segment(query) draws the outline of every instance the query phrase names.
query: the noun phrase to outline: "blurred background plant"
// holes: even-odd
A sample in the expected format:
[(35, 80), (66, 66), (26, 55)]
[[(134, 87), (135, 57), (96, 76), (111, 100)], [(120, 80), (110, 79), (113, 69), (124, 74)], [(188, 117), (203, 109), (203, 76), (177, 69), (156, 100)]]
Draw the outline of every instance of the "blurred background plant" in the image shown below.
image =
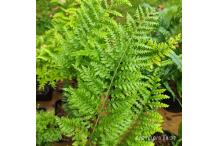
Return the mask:
[(52, 26), (52, 19), (58, 16), (55, 16), (55, 14), (59, 13), (59, 15), (61, 14), (63, 15), (67, 13), (66, 10), (69, 8), (73, 7), (79, 3), (81, 1), (79, 0), (36, 0), (36, 33), (37, 35), (41, 35), (44, 34), (45, 31), (50, 29)]
[[(160, 42), (168, 40), (170, 38), (182, 33), (182, 0), (131, 0), (131, 2), (133, 6), (130, 10), (126, 8), (122, 8), (123, 10), (124, 11), (128, 11), (130, 13), (136, 9), (137, 4), (141, 4), (146, 6), (149, 5), (155, 7), (159, 11), (160, 17), (160, 23), (158, 31), (154, 35), (155, 38)], [(162, 86), (164, 86), (167, 90), (167, 94), (175, 100), (179, 100), (178, 101), (182, 107), (181, 97), (182, 99), (182, 41), (180, 41), (177, 45), (175, 50), (171, 54), (165, 61), (163, 61), (161, 65), (162, 67), (160, 71), (160, 77), (162, 80)]]
[(37, 25), (36, 44), (36, 66), (37, 64), (36, 70), (37, 80), (39, 83), (39, 88), (42, 89), (47, 83), (53, 87), (56, 85), (56, 81), (70, 78), (71, 74), (65, 74), (69, 72), (64, 72), (61, 68), (63, 67), (58, 64), (60, 60), (59, 58), (58, 62), (56, 56), (59, 56), (59, 52), (63, 49), (63, 43), (69, 39), (68, 36), (73, 28), (74, 22), (74, 16), (77, 6), (78, 8), (81, 0), (37, 0), (37, 12), (36, 21)]
[(54, 114), (55, 113), (49, 112), (40, 111), (36, 113), (36, 142), (37, 146), (41, 146), (50, 145), (48, 144), (55, 141), (59, 141), (62, 137), (62, 134), (60, 128), (58, 126), (56, 118)]
[[(154, 35), (156, 35), (157, 40), (162, 41), (169, 39), (169, 38), (182, 33), (182, 0), (145, 0), (144, 2), (156, 7), (158, 10), (160, 14), (160, 24), (158, 33)], [(162, 86), (164, 86), (167, 90), (167, 94), (175, 100), (177, 100), (180, 104), (181, 107), (182, 105), (181, 99), (182, 95), (182, 41), (181, 41), (177, 44), (176, 48), (164, 62), (162, 62), (162, 67), (160, 73), (160, 77), (162, 80)]]
[[(151, 6), (156, 8), (159, 12), (161, 20), (160, 18), (159, 34), (156, 34), (158, 39), (161, 41), (165, 40), (182, 32), (182, 0), (130, 0), (132, 5), (132, 7), (130, 7), (124, 6), (117, 9), (121, 10), (125, 15), (128, 10), (128, 13), (133, 14), (136, 9), (137, 9), (137, 5)], [(121, 23), (126, 18), (124, 17), (120, 18)]]

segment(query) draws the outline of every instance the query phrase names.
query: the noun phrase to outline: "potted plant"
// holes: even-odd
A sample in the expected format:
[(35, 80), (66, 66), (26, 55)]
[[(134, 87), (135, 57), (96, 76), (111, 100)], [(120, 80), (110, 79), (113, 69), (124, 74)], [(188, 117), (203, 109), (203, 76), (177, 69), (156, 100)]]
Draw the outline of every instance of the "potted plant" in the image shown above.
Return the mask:
[(65, 39), (62, 43), (64, 49), (57, 53), (52, 53), (53, 61), (60, 67), (62, 72), (66, 74), (76, 75), (78, 83), (76, 88), (68, 87), (64, 89), (64, 94), (66, 98), (66, 106), (68, 110), (69, 116), (57, 118), (57, 122), (62, 132), (65, 136), (72, 137), (73, 145), (87, 145), (91, 146), (96, 145), (137, 145), (154, 146), (153, 142), (149, 140), (141, 141), (136, 137), (149, 136), (155, 133), (162, 131), (161, 127), (163, 120), (157, 109), (166, 107), (168, 106), (160, 101), (167, 98), (163, 93), (165, 91), (160, 85), (160, 78), (158, 72), (161, 62), (175, 49), (175, 46), (182, 37), (179, 35), (164, 42), (160, 42), (153, 38), (153, 34), (157, 31), (159, 16), (157, 11), (152, 7), (145, 5), (143, 7), (139, 6), (134, 15), (126, 14), (126, 22), (122, 24), (116, 21), (116, 17), (125, 17), (116, 8), (125, 5), (132, 6), (128, 0), (118, 1), (87, 0), (82, 2), (75, 15), (75, 22), (74, 29), (67, 33)]

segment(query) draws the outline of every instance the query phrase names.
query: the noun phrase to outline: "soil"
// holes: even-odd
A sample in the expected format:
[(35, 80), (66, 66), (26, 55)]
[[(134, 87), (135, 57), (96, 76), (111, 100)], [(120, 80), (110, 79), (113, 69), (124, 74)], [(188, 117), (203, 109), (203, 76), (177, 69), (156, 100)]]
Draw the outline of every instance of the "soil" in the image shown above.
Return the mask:
[(37, 101), (37, 105), (36, 103), (37, 106), (45, 108), (49, 111), (54, 111), (55, 109), (55, 105), (56, 101), (60, 100), (61, 98), (62, 100), (62, 94), (56, 91), (53, 92), (52, 100), (48, 101)]
[[(72, 139), (68, 137), (64, 136), (62, 136), (62, 139), (58, 142), (54, 143), (55, 146), (58, 145), (63, 146), (69, 146), (67, 145), (71, 146), (72, 144)], [(66, 145), (64, 145), (64, 144), (65, 144)]]
[(160, 109), (158, 112), (163, 116), (164, 121), (163, 126), (162, 124), (164, 130), (169, 131), (175, 134), (179, 134), (178, 133), (179, 126), (182, 120), (182, 112), (178, 113), (176, 113), (170, 112), (164, 109)]

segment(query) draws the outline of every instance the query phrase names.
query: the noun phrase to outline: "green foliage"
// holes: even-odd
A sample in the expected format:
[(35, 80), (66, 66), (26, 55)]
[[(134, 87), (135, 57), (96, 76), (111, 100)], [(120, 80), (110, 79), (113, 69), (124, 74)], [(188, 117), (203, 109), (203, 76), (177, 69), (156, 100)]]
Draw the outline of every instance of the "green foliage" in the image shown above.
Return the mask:
[[(53, 84), (56, 80), (76, 77), (78, 84), (78, 88), (65, 88), (66, 106), (69, 116), (60, 118), (55, 118), (58, 125), (58, 133), (72, 137), (74, 146), (96, 145), (107, 146), (113, 146), (117, 145), (124, 146), (150, 146), (154, 145), (152, 141), (146, 140), (142, 141), (140, 137), (148, 137), (155, 133), (162, 131), (161, 125), (163, 121), (161, 116), (156, 109), (167, 107), (167, 105), (160, 102), (168, 97), (162, 93), (166, 90), (161, 87), (160, 71), (164, 60), (172, 56), (177, 45), (181, 38), (181, 34), (171, 38), (166, 38), (166, 41), (160, 41), (153, 37), (156, 32), (158, 32), (160, 24), (160, 15), (155, 9), (147, 5), (139, 6), (132, 16), (128, 13), (124, 15), (119, 11), (119, 7), (126, 5), (131, 6), (129, 0), (114, 0), (110, 1), (104, 0), (82, 0), (79, 7), (70, 15), (73, 21), (65, 23), (54, 23), (54, 28), (46, 32), (42, 39), (38, 39), (40, 48), (37, 53), (37, 73), (41, 85), (48, 83)], [(125, 22), (118, 21), (116, 17), (125, 17)], [(57, 17), (55, 22), (59, 22), (63, 16)]]
[(58, 129), (58, 125), (56, 121), (56, 118), (53, 113), (49, 112), (37, 112), (36, 115), (36, 144), (40, 146), (42, 146), (50, 143), (56, 141), (60, 140), (62, 137), (61, 132), (59, 127)]
[[(174, 52), (172, 52), (169, 56), (169, 58), (165, 60), (161, 63), (161, 67), (160, 69), (159, 76), (161, 79), (162, 85), (164, 86), (174, 99), (182, 97), (182, 58), (181, 54), (179, 55), (178, 55)], [(171, 82), (171, 84), (168, 83)]]
[(55, 14), (58, 13), (62, 13), (62, 15), (65, 11), (65, 9), (70, 8), (74, 6), (79, 3), (79, 0), (36, 0), (36, 33), (37, 35), (41, 35), (45, 33), (44, 32), (48, 30), (52, 27), (52, 23), (51, 22), (54, 17), (56, 17)]
[(37, 58), (36, 57), (37, 69), (37, 74), (40, 87), (42, 87), (50, 81), (50, 83), (53, 87), (55, 84), (55, 80), (59, 79), (61, 76), (61, 75), (58, 69), (59, 67), (57, 63), (56, 63), (53, 58), (55, 53), (55, 55), (59, 53), (62, 37), (55, 29), (51, 29), (53, 30), (46, 31), (44, 36), (37, 36), (37, 48), (36, 52)]
[[(156, 8), (158, 11), (160, 15), (160, 23), (158, 32), (155, 34), (159, 41), (160, 40), (161, 41), (166, 40), (172, 36), (174, 36), (180, 33), (181, 33), (182, 29), (182, 1), (180, 0), (130, 0), (131, 4), (132, 2), (132, 7), (124, 6), (118, 8), (124, 16), (126, 12), (127, 12), (131, 14), (134, 14), (135, 10), (136, 10), (138, 5), (145, 6), (149, 6), (149, 5)], [(125, 21), (125, 17), (121, 17), (123, 18), (117, 18), (120, 22), (124, 22)]]
[[(77, 5), (79, 5), (79, 1), (75, 1), (71, 2), (71, 0), (67, 0), (69, 1), (66, 1), (61, 5), (59, 7), (61, 10), (53, 14), (53, 16), (51, 20), (49, 20), (49, 25), (50, 23), (49, 29), (45, 31), (42, 35), (37, 35), (36, 38), (36, 51), (37, 73), (36, 73), (38, 78), (37, 79), (40, 85), (40, 88), (42, 88), (47, 84), (49, 84), (54, 87), (57, 80), (62, 80), (71, 78), (71, 74), (67, 74), (61, 70), (61, 66), (59, 65), (60, 59), (58, 61), (55, 56), (59, 55), (60, 51), (62, 50), (62, 46), (64, 42), (68, 40), (68, 31), (72, 31), (74, 23), (74, 16), (76, 9)], [(38, 12), (42, 15), (43, 15), (43, 12)], [(41, 7), (40, 3), (38, 7)]]
[(181, 33), (182, 29), (182, 1), (180, 0), (169, 0), (167, 1), (160, 6), (162, 6), (162, 10), (160, 10), (161, 20), (161, 27), (159, 28), (165, 38), (169, 38), (170, 36), (174, 36), (180, 33)]
[(82, 146), (86, 144), (87, 139), (88, 135), (88, 123), (84, 122), (83, 118), (75, 118), (77, 117), (69, 118), (62, 117), (58, 119), (57, 118), (57, 123), (58, 123), (61, 130), (62, 134), (68, 137), (73, 137), (73, 144), (71, 145), (75, 146), (82, 145)]
[[(165, 41), (169, 39), (170, 37), (175, 36), (179, 34), (181, 34), (182, 28), (182, 1), (180, 0), (164, 0), (160, 1), (153, 1), (152, 5), (156, 7), (157, 7), (158, 10), (160, 14), (160, 24), (158, 29), (158, 33), (155, 34), (155, 39), (156, 37), (158, 41)], [(177, 43), (176, 48), (164, 62), (162, 62), (161, 69), (159, 76), (162, 80), (161, 82), (162, 86), (164, 86), (171, 95), (171, 97), (178, 100), (178, 98), (182, 97), (182, 46), (181, 39), (178, 44)], [(147, 0), (146, 3), (152, 3), (148, 0)], [(173, 85), (169, 84), (170, 81)]]
[[(136, 4), (147, 5), (149, 4), (157, 9), (160, 15), (160, 23), (158, 29), (158, 31), (154, 34), (153, 38), (154, 36), (160, 42), (168, 40), (170, 37), (175, 36), (181, 33), (182, 29), (182, 1), (180, 0), (135, 0), (133, 1), (132, 2), (133, 6), (136, 6)], [(162, 70), (160, 74), (160, 78), (162, 79), (161, 84), (171, 93), (171, 97), (175, 99), (179, 97), (182, 97), (182, 64), (181, 66), (182, 58), (181, 56), (182, 52), (182, 46), (181, 41), (176, 47), (175, 51), (164, 61), (162, 67), (163, 65)], [(176, 89), (171, 89), (173, 88), (169, 85), (168, 81), (170, 81), (174, 82)], [(120, 8), (123, 10), (132, 12), (132, 11), (136, 8), (134, 7), (130, 9), (126, 8)]]
[(51, 11), (52, 3), (49, 2), (51, 1), (45, 0), (36, 0), (36, 15), (37, 13), (36, 20), (36, 28), (37, 34), (41, 34), (50, 27), (50, 23), (49, 23), (51, 20), (52, 13)]

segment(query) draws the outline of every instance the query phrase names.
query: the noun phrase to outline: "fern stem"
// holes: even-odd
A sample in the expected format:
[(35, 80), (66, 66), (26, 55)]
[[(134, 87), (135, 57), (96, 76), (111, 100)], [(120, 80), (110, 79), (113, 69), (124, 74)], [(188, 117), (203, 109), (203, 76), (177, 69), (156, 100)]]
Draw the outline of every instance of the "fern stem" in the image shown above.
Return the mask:
[[(117, 66), (115, 70), (112, 78), (108, 89), (106, 93), (106, 95), (104, 99), (101, 107), (100, 108), (100, 112), (101, 112), (105, 105), (108, 98), (107, 98), (109, 95), (110, 90), (112, 86), (114, 80), (117, 73), (117, 71), (121, 64), (122, 60), (123, 59), (125, 54), (127, 50), (127, 47), (122, 54), (122, 55)], [(93, 130), (90, 136), (90, 141), (92, 138), (93, 134), (100, 119), (100, 117), (98, 114), (97, 119), (94, 126)]]

